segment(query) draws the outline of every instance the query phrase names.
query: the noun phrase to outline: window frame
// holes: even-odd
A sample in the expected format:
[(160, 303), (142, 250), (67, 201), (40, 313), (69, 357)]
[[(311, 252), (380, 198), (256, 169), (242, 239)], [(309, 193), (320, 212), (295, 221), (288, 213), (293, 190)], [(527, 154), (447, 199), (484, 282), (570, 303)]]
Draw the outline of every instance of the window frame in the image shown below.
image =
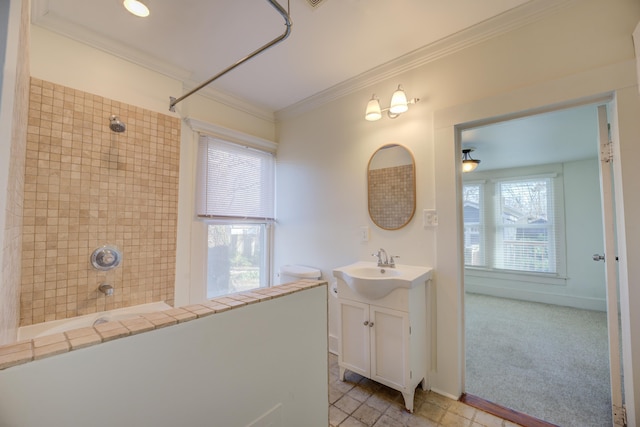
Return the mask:
[[(566, 265), (567, 261), (566, 252), (566, 239), (564, 223), (564, 199), (562, 171), (562, 164), (554, 164), (540, 166), (489, 171), (473, 172), (473, 179), (464, 179), (462, 183), (463, 190), (465, 185), (482, 185), (481, 192), (484, 196), (484, 206), (479, 207), (486, 217), (483, 226), (485, 235), (484, 244), (484, 265), (472, 265), (464, 264), (465, 271), (472, 272), (474, 276), (516, 280), (547, 284), (555, 284), (562, 285), (566, 284)], [(497, 224), (501, 201), (496, 189), (498, 183), (527, 181), (542, 178), (551, 178), (554, 222), (555, 249), (553, 254), (556, 268), (556, 272), (541, 272), (505, 269), (495, 267), (495, 254), (498, 229)]]
[[(198, 217), (196, 212), (196, 200), (198, 149), (200, 135), (204, 135), (251, 148), (269, 152), (276, 156), (277, 146), (275, 142), (238, 131), (191, 118), (186, 118), (185, 123), (193, 131), (186, 134), (181, 147), (181, 170), (189, 170), (190, 182), (181, 189), (181, 194), (185, 197), (179, 202), (184, 208), (184, 215), (180, 226), (188, 231), (189, 239), (179, 243), (185, 251), (176, 273), (176, 280), (188, 282), (188, 290), (176, 294), (176, 301), (183, 305), (202, 302), (207, 300), (207, 254), (208, 246), (206, 237), (208, 229), (207, 222), (212, 220)], [(267, 238), (265, 259), (267, 271), (267, 287), (273, 286), (274, 282), (273, 271), (273, 256), (275, 221), (267, 226)]]
[[(209, 226), (214, 225), (228, 225), (232, 226), (241, 225), (257, 225), (263, 227), (262, 245), (263, 245), (264, 254), (261, 260), (261, 272), (264, 277), (264, 282), (261, 281), (260, 285), (254, 289), (264, 288), (272, 286), (272, 279), (273, 273), (272, 269), (273, 247), (273, 237), (274, 221), (261, 220), (237, 220), (239, 221), (230, 220), (203, 218), (199, 219), (206, 225), (204, 236), (204, 251), (207, 255), (209, 250), (208, 241), (208, 236)], [(232, 294), (230, 293), (212, 296), (208, 296), (208, 282), (209, 266), (208, 261), (205, 264), (205, 282), (204, 287), (205, 297), (209, 299)]]

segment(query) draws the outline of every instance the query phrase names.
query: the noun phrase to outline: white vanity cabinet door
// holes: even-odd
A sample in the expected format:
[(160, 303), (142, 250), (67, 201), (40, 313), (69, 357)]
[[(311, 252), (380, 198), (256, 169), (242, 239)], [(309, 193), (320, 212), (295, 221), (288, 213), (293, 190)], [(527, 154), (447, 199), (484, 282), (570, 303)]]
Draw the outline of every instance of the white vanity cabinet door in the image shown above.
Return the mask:
[(426, 292), (427, 284), (410, 289), (396, 289), (385, 297), (375, 300), (368, 300), (351, 291), (343, 280), (338, 280), (339, 326), (338, 349), (339, 379), (344, 381), (346, 369), (399, 391), (403, 394), (406, 408), (409, 412), (413, 412), (415, 388), (420, 384), (423, 390), (428, 390), (427, 369), (430, 363), (428, 345), (430, 325), (427, 316), (427, 307), (431, 307)]
[(408, 382), (409, 328), (409, 318), (408, 313), (382, 307), (346, 300), (340, 300), (340, 314), (341, 336), (339, 340), (339, 354), (340, 378), (344, 380), (344, 371), (348, 370), (397, 389), (404, 389)]
[(408, 385), (409, 375), (409, 348), (410, 344), (409, 329), (409, 318), (408, 313), (371, 305), (369, 323), (370, 329), (371, 353), (370, 378), (398, 390), (402, 390)]
[(369, 310), (369, 305), (367, 304), (346, 300), (339, 300), (340, 327), (339, 352), (340, 377), (343, 381), (345, 368), (351, 371), (369, 378), (370, 356)]

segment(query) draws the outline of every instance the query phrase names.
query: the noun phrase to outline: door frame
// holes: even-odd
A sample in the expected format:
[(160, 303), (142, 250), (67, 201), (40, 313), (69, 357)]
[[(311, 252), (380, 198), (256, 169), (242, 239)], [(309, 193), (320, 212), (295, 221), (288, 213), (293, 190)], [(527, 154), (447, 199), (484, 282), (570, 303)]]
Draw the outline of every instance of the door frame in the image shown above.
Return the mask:
[[(508, 93), (440, 110), (434, 112), (434, 153), (433, 172), (435, 180), (435, 202), (440, 220), (438, 230), (440, 236), (446, 235), (446, 239), (436, 237), (434, 245), (437, 256), (434, 272), (434, 285), (432, 295), (435, 309), (432, 313), (432, 331), (437, 347), (432, 354), (430, 377), (433, 391), (457, 399), (462, 394), (464, 382), (464, 315), (463, 226), (461, 196), (462, 184), (460, 130), (550, 111), (588, 104), (605, 104), (616, 99), (617, 90), (609, 90), (585, 96), (583, 87), (574, 90), (573, 78), (567, 78), (561, 91), (556, 81), (524, 88)], [(628, 318), (623, 307), (623, 341), (630, 342)], [(628, 285), (626, 263), (620, 261), (621, 289)], [(635, 413), (635, 399), (627, 400), (627, 412)], [(633, 390), (633, 379), (625, 376), (625, 390)], [(618, 220), (617, 236), (625, 236), (624, 224)], [(622, 199), (616, 187), (616, 202), (619, 215)], [(620, 160), (618, 156), (614, 161), (614, 171), (620, 168)], [(617, 125), (615, 117), (611, 117), (613, 134)], [(451, 307), (452, 303), (456, 306), (456, 310), (443, 310), (439, 307)], [(623, 365), (626, 373), (630, 360)]]
[[(610, 381), (609, 388), (612, 405), (612, 419), (617, 427), (624, 425), (624, 411), (621, 380), (622, 376), (619, 347), (620, 333), (618, 325), (619, 311), (618, 283), (617, 278), (617, 257), (614, 196), (613, 191), (613, 167), (614, 158), (611, 147), (613, 142), (609, 137), (609, 127), (608, 110), (612, 107), (613, 95), (598, 99), (594, 102), (581, 102), (567, 106), (559, 105), (549, 106), (543, 113), (570, 109), (584, 105), (592, 105), (597, 111), (596, 123), (598, 132), (597, 138), (597, 154), (600, 197), (600, 204), (602, 211), (602, 218), (603, 248), (593, 248), (597, 250), (602, 249), (606, 255), (605, 260), (605, 289)], [(515, 113), (514, 117), (508, 115), (497, 118), (487, 118), (474, 121), (470, 124), (462, 123), (455, 126), (456, 150), (459, 154), (462, 148), (461, 143), (463, 131), (492, 124), (506, 122), (511, 120), (532, 117), (541, 113), (536, 111), (531, 113), (523, 112)], [(465, 286), (463, 273), (462, 278), (462, 313), (464, 317), (464, 298)], [(466, 358), (463, 354), (463, 380), (462, 384), (464, 389), (466, 370)], [(462, 200), (462, 193), (459, 188), (458, 198)], [(464, 227), (458, 232), (464, 236)], [(463, 180), (460, 173), (460, 189)], [(461, 268), (464, 270), (464, 256)], [(464, 343), (466, 330), (463, 334)]]
[[(610, 137), (610, 123), (608, 109), (610, 109), (611, 103), (604, 105), (598, 105), (598, 157), (603, 230), (605, 272), (606, 280), (607, 316), (610, 376), (610, 387), (612, 407), (612, 421), (615, 426), (622, 426), (626, 424), (622, 391), (622, 377), (620, 347), (620, 331), (619, 324), (620, 308), (618, 274), (617, 266), (618, 250), (616, 243), (615, 200), (613, 186), (614, 182), (613, 173), (614, 168), (613, 141)], [(594, 254), (594, 261), (598, 260)]]

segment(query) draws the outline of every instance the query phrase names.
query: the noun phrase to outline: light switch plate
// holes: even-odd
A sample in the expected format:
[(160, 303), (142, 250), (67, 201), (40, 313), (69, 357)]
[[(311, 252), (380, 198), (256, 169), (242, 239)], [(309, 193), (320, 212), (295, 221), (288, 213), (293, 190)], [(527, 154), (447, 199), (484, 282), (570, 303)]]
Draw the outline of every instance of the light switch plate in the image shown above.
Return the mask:
[(432, 209), (424, 209), (423, 212), (423, 226), (426, 227), (434, 227), (438, 225), (438, 215), (436, 210)]
[(367, 226), (363, 226), (361, 227), (360, 228), (360, 241), (364, 243), (369, 241), (369, 227)]

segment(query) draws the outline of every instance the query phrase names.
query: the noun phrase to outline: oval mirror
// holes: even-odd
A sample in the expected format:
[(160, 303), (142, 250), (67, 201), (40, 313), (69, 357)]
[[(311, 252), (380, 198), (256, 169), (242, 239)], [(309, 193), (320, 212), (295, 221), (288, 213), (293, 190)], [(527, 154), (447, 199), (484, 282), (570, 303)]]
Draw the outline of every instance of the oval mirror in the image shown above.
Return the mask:
[(368, 185), (368, 208), (371, 219), (378, 227), (388, 230), (400, 229), (409, 223), (415, 212), (416, 203), (415, 180), (415, 167), (413, 155), (407, 148), (397, 144), (387, 144), (378, 149), (369, 160), (367, 181)]

